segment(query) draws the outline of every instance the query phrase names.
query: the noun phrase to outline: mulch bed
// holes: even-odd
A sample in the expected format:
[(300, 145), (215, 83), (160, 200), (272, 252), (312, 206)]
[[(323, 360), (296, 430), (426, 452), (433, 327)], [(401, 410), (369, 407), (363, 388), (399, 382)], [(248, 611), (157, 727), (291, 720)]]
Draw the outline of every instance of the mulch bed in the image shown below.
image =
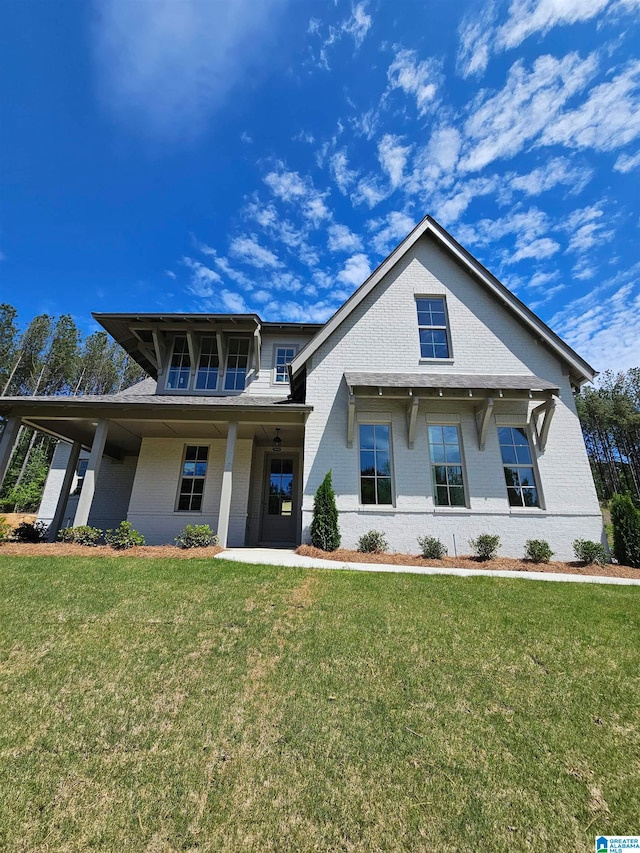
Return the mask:
[(71, 557), (100, 557), (171, 558), (185, 559), (194, 558), (204, 559), (212, 557), (224, 550), (219, 546), (213, 546), (201, 548), (182, 549), (174, 545), (152, 546), (138, 546), (123, 550), (116, 550), (106, 545), (90, 546), (68, 543), (50, 543), (32, 544), (12, 542), (7, 542), (0, 545), (0, 556)]
[(579, 562), (568, 562), (552, 561), (547, 564), (535, 564), (529, 561), (503, 558), (482, 562), (470, 556), (452, 557), (448, 556), (440, 560), (428, 560), (415, 555), (391, 553), (373, 554), (341, 549), (331, 552), (325, 552), (312, 546), (302, 545), (296, 549), (296, 553), (304, 556), (341, 562), (355, 562), (427, 567), (480, 569), (487, 570), (532, 571), (551, 573), (563, 573), (579, 575), (632, 578), (640, 580), (640, 569), (614, 564), (610, 564), (602, 567), (595, 564), (589, 565)]

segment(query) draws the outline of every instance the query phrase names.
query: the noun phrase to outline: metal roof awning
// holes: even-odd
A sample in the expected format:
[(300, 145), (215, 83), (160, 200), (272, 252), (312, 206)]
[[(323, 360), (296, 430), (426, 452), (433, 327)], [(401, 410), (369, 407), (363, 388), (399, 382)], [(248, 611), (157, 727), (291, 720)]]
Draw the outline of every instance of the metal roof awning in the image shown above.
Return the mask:
[(347, 385), (351, 388), (366, 388), (382, 390), (387, 389), (410, 389), (432, 391), (439, 396), (444, 396), (445, 392), (494, 391), (546, 392), (559, 395), (559, 386), (532, 374), (465, 374), (443, 373), (400, 373), (347, 371), (344, 375)]
[(354, 432), (356, 397), (400, 399), (407, 401), (407, 441), (409, 449), (413, 448), (419, 404), (421, 400), (464, 400), (474, 404), (479, 450), (484, 449), (488, 426), (494, 410), (495, 398), (502, 400), (533, 400), (542, 401), (530, 413), (531, 422), (540, 450), (544, 451), (555, 404), (554, 396), (559, 396), (560, 390), (557, 384), (543, 379), (533, 374), (503, 374), (397, 373), (348, 371), (343, 375), (349, 390), (347, 436), (347, 447), (352, 446)]

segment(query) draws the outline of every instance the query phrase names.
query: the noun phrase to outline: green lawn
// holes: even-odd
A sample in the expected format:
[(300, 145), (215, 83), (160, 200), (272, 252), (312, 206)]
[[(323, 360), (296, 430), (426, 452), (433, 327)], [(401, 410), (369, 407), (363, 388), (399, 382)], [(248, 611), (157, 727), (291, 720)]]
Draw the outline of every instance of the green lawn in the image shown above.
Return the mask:
[(595, 834), (630, 834), (640, 832), (640, 587), (296, 570), (197, 560), (17, 558), (0, 556), (0, 849), (11, 851), (442, 851), (593, 850)]

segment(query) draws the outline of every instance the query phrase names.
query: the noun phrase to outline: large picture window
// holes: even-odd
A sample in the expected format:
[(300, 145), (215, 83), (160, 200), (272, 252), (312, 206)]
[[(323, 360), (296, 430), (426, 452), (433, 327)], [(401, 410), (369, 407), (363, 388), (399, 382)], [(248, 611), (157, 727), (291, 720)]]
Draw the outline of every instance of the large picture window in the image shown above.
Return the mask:
[(360, 487), (362, 504), (371, 504), (388, 505), (392, 504), (390, 437), (390, 426), (386, 424), (361, 424), (359, 428), (360, 463)]
[(191, 361), (189, 352), (188, 343), (186, 335), (178, 335), (174, 338), (173, 349), (166, 386), (170, 390), (188, 390), (191, 370)]
[(177, 506), (177, 511), (192, 511), (197, 512), (201, 511), (204, 491), (204, 485), (207, 471), (208, 453), (209, 448), (205, 446), (187, 446), (185, 450)]
[(463, 469), (459, 428), (454, 425), (430, 425), (428, 429), (433, 488), (434, 502), (437, 506), (466, 506), (464, 486)]
[(529, 440), (525, 429), (521, 427), (499, 427), (498, 432), (508, 496), (510, 506), (519, 507), (539, 507), (539, 498), (534, 473), (532, 457)]
[(230, 338), (229, 343), (225, 381), (225, 390), (244, 390), (248, 364), (249, 350), (250, 342), (248, 338)]
[(219, 360), (216, 337), (214, 336), (206, 336), (201, 339), (201, 346), (196, 379), (196, 390), (214, 390), (217, 388), (218, 378)]
[(450, 357), (450, 351), (447, 324), (447, 318), (444, 297), (416, 298), (421, 358), (444, 359)]

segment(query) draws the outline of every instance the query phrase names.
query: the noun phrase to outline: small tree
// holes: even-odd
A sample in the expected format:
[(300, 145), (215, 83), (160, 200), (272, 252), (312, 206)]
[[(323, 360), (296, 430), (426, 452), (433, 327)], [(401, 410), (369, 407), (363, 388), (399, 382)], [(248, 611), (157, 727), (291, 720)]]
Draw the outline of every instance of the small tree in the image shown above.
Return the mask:
[(617, 494), (612, 497), (610, 504), (611, 518), (613, 529), (613, 553), (620, 564), (640, 568), (640, 513), (635, 507), (631, 498), (628, 494), (623, 495)]
[(334, 551), (339, 548), (341, 540), (338, 524), (338, 512), (336, 504), (335, 495), (332, 485), (331, 471), (329, 471), (316, 492), (314, 500), (313, 517), (311, 525), (311, 539), (313, 546), (325, 551)]

